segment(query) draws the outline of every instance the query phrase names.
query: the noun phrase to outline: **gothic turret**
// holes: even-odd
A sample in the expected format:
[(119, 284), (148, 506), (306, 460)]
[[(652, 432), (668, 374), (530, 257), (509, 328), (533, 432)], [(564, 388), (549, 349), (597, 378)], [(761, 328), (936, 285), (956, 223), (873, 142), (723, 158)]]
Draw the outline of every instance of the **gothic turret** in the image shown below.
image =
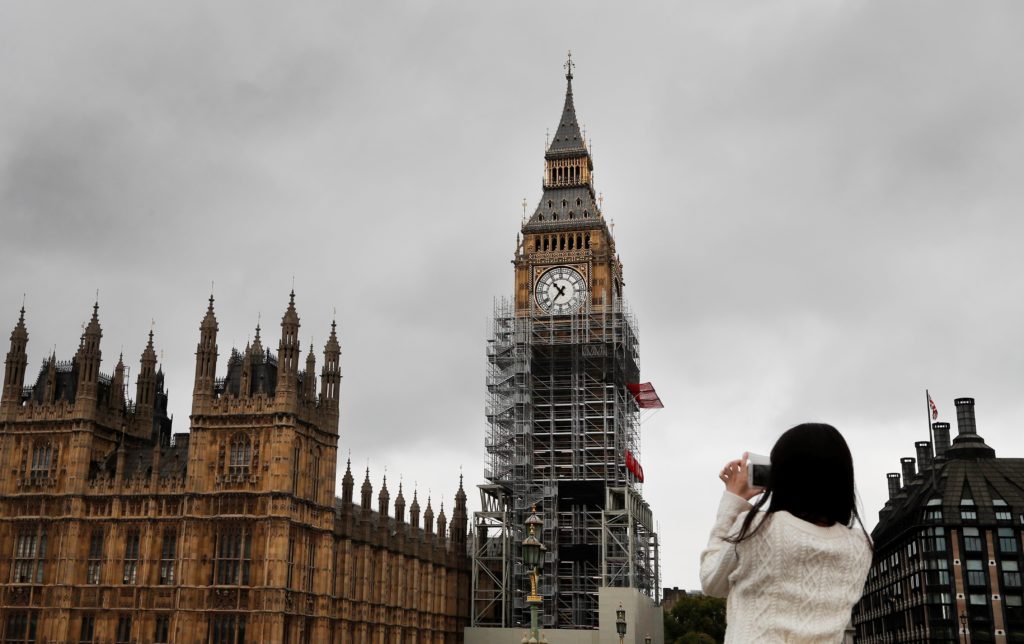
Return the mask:
[(442, 540), (446, 537), (447, 521), (444, 511), (444, 505), (442, 501), (437, 519), (436, 530), (436, 534), (439, 540)]
[(211, 293), (207, 311), (200, 325), (200, 338), (196, 353), (196, 365), (193, 400), (193, 413), (197, 412), (197, 406), (202, 401), (212, 397), (214, 393), (216, 361), (218, 356), (217, 339), (218, 324), (214, 312), (214, 299)]
[(123, 354), (120, 354), (118, 361), (115, 367), (114, 374), (111, 380), (111, 387), (108, 402), (109, 408), (115, 410), (123, 410), (125, 405), (125, 398), (124, 394), (125, 384), (125, 366), (123, 362)]
[(417, 496), (418, 494), (418, 490), (414, 489), (414, 496), (410, 508), (410, 523), (413, 528), (419, 528), (420, 512), (420, 507)]
[(347, 465), (345, 473), (342, 480), (342, 499), (343, 507), (350, 508), (353, 501), (354, 478), (351, 471), (351, 461), (350, 457), (347, 461)]
[(14, 409), (19, 406), (27, 367), (27, 349), (28, 335), (25, 323), (25, 309), (22, 305), (18, 321), (11, 333), (10, 340), (10, 346), (5, 363), (5, 372), (2, 396), (0, 417), (6, 414), (8, 409)]
[(81, 337), (79, 348), (74, 360), (77, 367), (77, 380), (76, 403), (82, 409), (94, 408), (97, 397), (101, 356), (100, 344), (102, 336), (102, 332), (98, 319), (98, 302), (94, 303), (92, 316)]
[(153, 331), (151, 330), (148, 337), (148, 341), (140, 359), (140, 370), (137, 378), (136, 397), (136, 405), (137, 415), (142, 418), (147, 418), (152, 415), (155, 403), (157, 389), (156, 374), (157, 357), (155, 352), (153, 340)]
[(324, 430), (337, 432), (339, 402), (340, 368), (340, 347), (336, 332), (336, 321), (332, 320), (330, 333), (324, 349), (324, 364), (322, 369), (320, 402), (328, 417)]
[(303, 398), (308, 402), (315, 402), (317, 396), (316, 385), (316, 359), (312, 342), (307, 353), (305, 371), (303, 377)]
[(455, 499), (455, 507), (452, 519), (452, 531), (451, 538), (458, 551), (462, 551), (461, 549), (465, 544), (468, 526), (467, 497), (463, 485), (463, 478), (460, 473), (460, 481), (458, 490)]
[(369, 468), (367, 467), (364, 481), (361, 488), (361, 506), (363, 514), (368, 516), (372, 509), (372, 486), (369, 475)]
[(386, 475), (385, 475), (383, 480), (382, 487), (378, 496), (378, 511), (382, 518), (388, 516), (388, 512), (390, 497), (389, 492), (387, 488)]
[(428, 494), (428, 499), (423, 517), (424, 521), (424, 530), (427, 536), (432, 536), (433, 532), (434, 513), (432, 509), (431, 498)]
[(401, 480), (395, 502), (395, 518), (398, 523), (403, 523), (405, 518), (404, 514), (406, 505), (403, 493), (403, 488)]
[(293, 289), (290, 294), (289, 306), (282, 318), (281, 327), (281, 337), (279, 345), (276, 395), (281, 400), (295, 401), (297, 397), (298, 365), (300, 350), (300, 343), (298, 335), (300, 326), (299, 319), (295, 307), (295, 294)]

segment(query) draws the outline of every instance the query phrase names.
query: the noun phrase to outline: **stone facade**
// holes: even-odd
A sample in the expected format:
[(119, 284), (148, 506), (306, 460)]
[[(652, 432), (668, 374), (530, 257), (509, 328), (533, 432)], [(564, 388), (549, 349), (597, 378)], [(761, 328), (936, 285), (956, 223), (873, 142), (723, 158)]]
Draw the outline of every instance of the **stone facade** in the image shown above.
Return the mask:
[(299, 323), (293, 293), (282, 321), (277, 354), (263, 348), (258, 326), (253, 344), (230, 354), (225, 377), (217, 378), (217, 326), (212, 297), (200, 327), (190, 432), (172, 435), (162, 371), (158, 367), (152, 332), (141, 358), (134, 400), (128, 400), (124, 361), (119, 359), (112, 376), (99, 373), (101, 330), (96, 306), (72, 361), (45, 360), (36, 382), (26, 386), (28, 332), (23, 311), (11, 335), (0, 407), (0, 622), (3, 642), (271, 642), (461, 643), (469, 612), (466, 499), (460, 483), (450, 524), (442, 510), (435, 519), (429, 499), (422, 517), (415, 493), (407, 521), (404, 494), (399, 485), (392, 517), (386, 478), (374, 510), (369, 470), (355, 505), (351, 469), (344, 474), (341, 498), (335, 498), (339, 416), (340, 348), (333, 323), (318, 381), (313, 346), (300, 369)]

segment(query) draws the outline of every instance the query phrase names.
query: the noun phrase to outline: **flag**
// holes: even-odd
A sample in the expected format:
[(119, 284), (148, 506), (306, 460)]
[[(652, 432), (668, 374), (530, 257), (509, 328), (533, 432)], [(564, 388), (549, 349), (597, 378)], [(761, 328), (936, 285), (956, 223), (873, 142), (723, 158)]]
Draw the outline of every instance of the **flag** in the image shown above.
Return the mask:
[(937, 408), (933, 400), (930, 396), (926, 389), (927, 402), (929, 406), (932, 420), (937, 420), (938, 416)]

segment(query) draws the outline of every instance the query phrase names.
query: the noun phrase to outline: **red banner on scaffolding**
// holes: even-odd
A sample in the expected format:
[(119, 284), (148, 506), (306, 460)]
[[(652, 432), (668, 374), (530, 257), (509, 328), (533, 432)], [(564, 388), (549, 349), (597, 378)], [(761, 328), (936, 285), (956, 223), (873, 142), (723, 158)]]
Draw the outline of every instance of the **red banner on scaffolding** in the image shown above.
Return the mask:
[(639, 483), (644, 483), (644, 475), (642, 466), (634, 456), (630, 450), (626, 450), (626, 464), (627, 470), (631, 472), (637, 479)]
[(664, 408), (663, 404), (651, 383), (627, 383), (627, 387), (633, 396), (639, 408), (643, 409), (658, 408)]

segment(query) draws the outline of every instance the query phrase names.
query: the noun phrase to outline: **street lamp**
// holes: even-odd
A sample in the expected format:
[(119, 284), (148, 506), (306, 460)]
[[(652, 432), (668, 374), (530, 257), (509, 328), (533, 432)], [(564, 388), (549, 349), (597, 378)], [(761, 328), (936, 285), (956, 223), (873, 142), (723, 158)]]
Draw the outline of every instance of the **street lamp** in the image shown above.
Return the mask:
[(531, 627), (529, 637), (524, 636), (522, 644), (546, 644), (546, 639), (539, 633), (538, 612), (542, 602), (542, 598), (538, 592), (538, 566), (540, 565), (545, 547), (537, 537), (538, 528), (543, 526), (543, 522), (536, 513), (536, 505), (531, 507), (531, 516), (525, 521), (527, 536), (522, 542), (522, 555), (524, 564), (530, 572), (531, 592), (526, 598), (526, 603), (530, 606), (531, 618)]
[(968, 616), (965, 610), (959, 617), (959, 619), (961, 626), (961, 631), (962, 641), (966, 644), (967, 642), (967, 628)]
[(616, 628), (619, 636), (620, 644), (623, 644), (627, 630), (627, 626), (625, 618), (625, 611), (621, 603), (616, 611)]

